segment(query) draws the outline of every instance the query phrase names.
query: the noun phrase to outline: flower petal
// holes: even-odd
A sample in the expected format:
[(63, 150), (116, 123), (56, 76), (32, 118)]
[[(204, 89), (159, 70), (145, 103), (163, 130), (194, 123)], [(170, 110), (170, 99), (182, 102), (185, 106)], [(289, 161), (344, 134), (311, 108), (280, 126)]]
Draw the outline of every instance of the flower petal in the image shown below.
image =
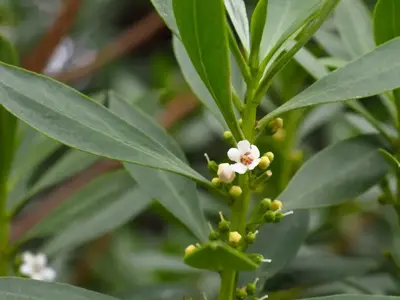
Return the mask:
[(257, 158), (259, 159), (255, 159), (248, 167), (249, 170), (252, 170), (260, 163), (261, 159), (262, 158)]
[(43, 278), (43, 280), (48, 281), (54, 281), (56, 277), (56, 273), (54, 269), (50, 268), (44, 268), (46, 269), (42, 270), (42, 274), (41, 274)]
[(241, 161), (240, 160), (240, 152), (239, 150), (235, 148), (231, 148), (231, 150), (230, 148), (227, 154), (230, 160), (237, 162)]
[(21, 257), (22, 257), (23, 262), (27, 264), (33, 264), (35, 260), (35, 257), (31, 252), (27, 251), (23, 253), (22, 253)]
[(35, 264), (42, 267), (45, 267), (47, 263), (47, 258), (44, 254), (40, 253), (38, 253), (35, 257)]
[(21, 265), (19, 269), (20, 273), (22, 274), (30, 277), (32, 275), (33, 271), (33, 269), (32, 264), (25, 263)]
[(30, 278), (34, 280), (38, 280), (43, 281), (44, 279), (41, 272), (36, 272), (32, 274), (31, 274)]
[(251, 145), (251, 154), (253, 159), (257, 159), (260, 158), (260, 152), (257, 146), (253, 145)]
[(243, 174), (246, 173), (247, 169), (247, 167), (243, 164), (241, 163), (231, 164), (233, 170), (237, 173), (239, 174)]
[(251, 145), (249, 141), (247, 140), (243, 140), (238, 142), (238, 149), (242, 155), (243, 154), (247, 152), (250, 152), (251, 150)]

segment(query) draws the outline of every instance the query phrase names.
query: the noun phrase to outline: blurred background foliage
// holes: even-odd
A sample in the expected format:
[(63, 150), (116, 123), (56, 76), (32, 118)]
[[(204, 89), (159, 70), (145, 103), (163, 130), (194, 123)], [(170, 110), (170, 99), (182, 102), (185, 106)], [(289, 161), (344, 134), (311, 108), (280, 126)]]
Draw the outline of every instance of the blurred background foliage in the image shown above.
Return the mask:
[[(21, 210), (13, 225), (13, 239), (34, 233), (39, 237), (26, 243), (24, 247), (44, 250), (49, 255), (60, 276), (59, 280), (120, 297), (127, 300), (160, 299), (170, 300), (193, 296), (197, 299), (203, 290), (211, 300), (218, 293), (219, 281), (218, 275), (189, 268), (182, 261), (183, 248), (196, 240), (186, 228), (155, 199), (136, 194), (135, 183), (118, 164), (67, 148), (20, 124), (20, 145), (13, 171), (15, 186), (10, 197), (16, 201), (28, 193), (30, 200)], [(32, 0), (0, 0), (0, 33), (14, 44), (19, 54), (21, 65), (54, 77), (107, 104), (108, 91), (112, 90), (159, 121), (179, 143), (193, 167), (208, 177), (204, 152), (217, 161), (224, 160), (228, 146), (223, 141), (221, 128), (210, 112), (200, 106), (185, 81), (173, 52), (170, 33), (156, 14), (149, 0), (96, 0), (88, 1)], [(263, 274), (267, 280), (264, 288), (270, 295), (270, 299), (289, 299), (336, 293), (372, 293), (400, 295), (400, 269), (393, 261), (400, 251), (398, 235), (394, 234), (393, 217), (390, 211), (378, 205), (379, 188), (375, 187), (363, 195), (335, 207), (312, 210), (309, 215), (297, 211), (290, 222), (265, 233), (267, 237), (276, 236), (277, 246), (266, 243), (256, 246), (269, 249), (265, 252), (282, 255), (279, 262)], [(331, 104), (310, 109), (291, 112), (284, 116), (285, 128), (272, 137), (262, 139), (261, 152), (274, 151), (276, 158), (272, 166), (273, 177), (261, 194), (273, 198), (279, 194), (304, 161), (322, 149), (338, 141), (375, 130), (350, 108), (342, 104)], [(372, 36), (362, 35), (371, 30), (371, 10), (376, 1), (342, 0), (355, 3), (356, 14), (348, 14), (339, 8), (305, 48), (327, 67), (333, 69), (363, 54), (362, 44)], [(289, 99), (314, 81), (301, 65), (300, 53), (277, 77), (262, 106), (260, 116)], [(71, 25), (54, 48), (45, 37), (60, 19), (60, 12), (68, 9), (68, 4), (76, 6), (63, 22)], [(208, 220), (216, 220), (217, 212), (224, 209), (219, 200), (199, 189), (199, 198)], [(388, 110), (376, 97), (361, 101), (365, 108), (383, 123), (391, 116)], [(39, 56), (50, 50), (52, 54), (41, 69)], [(246, 2), (250, 13), (254, 7), (255, 0)], [(87, 65), (96, 67), (87, 71)]]

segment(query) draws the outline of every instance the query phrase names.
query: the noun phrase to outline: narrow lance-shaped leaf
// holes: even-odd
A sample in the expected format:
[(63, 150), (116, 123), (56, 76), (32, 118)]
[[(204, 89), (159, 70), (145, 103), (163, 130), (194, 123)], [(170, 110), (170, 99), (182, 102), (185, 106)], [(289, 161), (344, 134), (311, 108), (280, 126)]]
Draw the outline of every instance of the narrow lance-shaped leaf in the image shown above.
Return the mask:
[(374, 13), (374, 35), (376, 44), (379, 45), (388, 41), (396, 37), (400, 36), (400, 21), (399, 17), (400, 13), (400, 2), (397, 0), (379, 0), (375, 6)]
[(173, 154), (161, 144), (144, 133), (138, 128), (129, 124), (99, 104), (68, 87), (51, 79), (39, 75), (6, 65), (1, 64), (0, 69), (0, 103), (8, 110), (34, 128), (67, 145), (90, 153), (115, 159), (166, 170), (184, 175), (208, 185), (208, 181)]
[(25, 300), (29, 299), (52, 300), (56, 299), (61, 300), (116, 300), (118, 299), (108, 296), (66, 284), (56, 283), (51, 283), (35, 280), (16, 278), (2, 278), (0, 281), (0, 298), (3, 300)]
[(173, 0), (174, 13), (180, 33), (180, 37), (195, 68), (216, 102), (228, 125), (233, 134), (237, 137), (241, 136), (241, 132), (233, 109), (231, 95), (230, 70), (228, 36), (224, 5), (223, 0)]
[(286, 210), (301, 209), (307, 209), (334, 205), (358, 196), (380, 181), (384, 175), (388, 172), (389, 167), (385, 160), (378, 151), (381, 146), (377, 136), (373, 135), (364, 135), (337, 143), (325, 149), (317, 154), (307, 161), (291, 180), (286, 188), (278, 198), (284, 202), (284, 206)]
[(175, 20), (172, 3), (173, 3), (173, 0), (151, 0), (152, 3), (155, 8), (168, 27), (169, 27), (172, 32), (178, 36), (179, 36), (179, 31)]
[(232, 23), (245, 49), (248, 51), (250, 50), (249, 23), (246, 10), (246, 3), (242, 0), (224, 0), (226, 9), (230, 17)]
[[(203, 212), (200, 205), (200, 201), (197, 194), (196, 185), (188, 179), (182, 176), (168, 172), (126, 163), (123, 165), (140, 186), (140, 188), (150, 196), (157, 200), (172, 214), (193, 232), (196, 237), (203, 241), (207, 239), (207, 228)], [(136, 107), (128, 104), (119, 98), (115, 94), (111, 94), (111, 110), (115, 112), (134, 126), (140, 127), (142, 131), (161, 142), (172, 152), (180, 158), (185, 161), (184, 155), (182, 151), (173, 139), (157, 124), (148, 116), (143, 113)]]
[(398, 59), (398, 54), (400, 50), (400, 39), (395, 39), (377, 48), (373, 51), (367, 54), (326, 76), (263, 118), (259, 123), (260, 127), (265, 125), (268, 121), (281, 114), (288, 111), (305, 107), (333, 102), (337, 102), (367, 97), (391, 90), (400, 86), (400, 63)]

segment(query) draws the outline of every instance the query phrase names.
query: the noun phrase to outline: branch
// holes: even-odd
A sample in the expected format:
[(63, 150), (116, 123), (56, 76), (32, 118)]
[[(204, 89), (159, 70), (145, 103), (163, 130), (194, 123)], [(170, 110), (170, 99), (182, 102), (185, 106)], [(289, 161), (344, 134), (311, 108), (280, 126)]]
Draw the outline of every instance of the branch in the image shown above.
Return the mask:
[(63, 8), (55, 22), (36, 48), (32, 51), (30, 53), (28, 57), (24, 59), (22, 64), (24, 68), (39, 73), (43, 71), (47, 64), (54, 50), (63, 38), (68, 32), (72, 26), (76, 18), (77, 13), (81, 5), (82, 1), (80, 0), (69, 0), (65, 2), (65, 3)]

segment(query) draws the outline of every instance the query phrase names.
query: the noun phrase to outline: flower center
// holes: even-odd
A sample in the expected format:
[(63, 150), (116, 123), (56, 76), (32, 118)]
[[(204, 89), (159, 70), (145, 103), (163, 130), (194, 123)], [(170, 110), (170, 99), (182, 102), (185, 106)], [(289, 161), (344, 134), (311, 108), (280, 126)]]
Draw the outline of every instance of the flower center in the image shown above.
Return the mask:
[(35, 273), (41, 273), (43, 269), (43, 266), (40, 264), (36, 264), (36, 263), (32, 265), (32, 268)]
[(251, 157), (251, 153), (249, 152), (247, 152), (243, 154), (240, 158), (240, 162), (245, 165), (250, 165), (253, 161), (254, 159)]

